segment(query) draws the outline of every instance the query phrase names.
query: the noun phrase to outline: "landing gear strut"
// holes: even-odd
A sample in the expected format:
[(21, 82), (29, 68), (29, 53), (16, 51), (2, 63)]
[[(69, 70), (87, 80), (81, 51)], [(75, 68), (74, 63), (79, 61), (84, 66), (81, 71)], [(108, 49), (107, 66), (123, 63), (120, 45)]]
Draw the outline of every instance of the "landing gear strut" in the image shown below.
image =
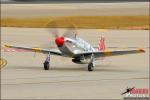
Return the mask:
[(88, 71), (93, 71), (94, 69), (93, 63), (89, 63), (88, 66)]
[(93, 71), (95, 66), (95, 59), (93, 53), (91, 56), (91, 59), (88, 65), (88, 71)]
[(49, 54), (48, 54), (46, 59), (44, 63), (44, 68), (45, 70), (49, 70), (50, 64), (50, 51)]

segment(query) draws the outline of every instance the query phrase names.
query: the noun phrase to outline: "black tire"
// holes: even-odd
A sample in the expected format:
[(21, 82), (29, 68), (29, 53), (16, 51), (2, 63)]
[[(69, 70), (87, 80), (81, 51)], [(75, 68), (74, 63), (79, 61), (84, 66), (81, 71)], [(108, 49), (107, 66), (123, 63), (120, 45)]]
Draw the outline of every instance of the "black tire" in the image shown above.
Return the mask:
[(50, 62), (46, 61), (44, 63), (44, 68), (45, 70), (49, 70), (49, 63)]
[(88, 66), (88, 71), (93, 71), (94, 69), (94, 67), (92, 63), (89, 63)]

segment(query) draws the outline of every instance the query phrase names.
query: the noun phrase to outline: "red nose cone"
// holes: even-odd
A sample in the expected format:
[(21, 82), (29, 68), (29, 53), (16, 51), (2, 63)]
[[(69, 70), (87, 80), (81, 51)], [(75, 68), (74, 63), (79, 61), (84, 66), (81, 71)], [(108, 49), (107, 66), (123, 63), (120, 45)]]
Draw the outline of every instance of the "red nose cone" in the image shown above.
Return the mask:
[(58, 46), (62, 46), (64, 43), (64, 37), (57, 37), (55, 40), (55, 42)]

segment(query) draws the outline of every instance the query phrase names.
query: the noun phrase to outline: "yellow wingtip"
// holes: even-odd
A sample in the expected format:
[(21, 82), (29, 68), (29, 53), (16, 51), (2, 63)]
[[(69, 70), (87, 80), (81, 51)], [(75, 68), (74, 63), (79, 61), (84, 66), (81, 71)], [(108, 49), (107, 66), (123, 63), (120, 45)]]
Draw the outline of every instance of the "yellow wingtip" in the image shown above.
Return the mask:
[(11, 46), (7, 44), (3, 45), (6, 47), (10, 47)]
[(139, 48), (139, 51), (145, 53), (145, 50), (141, 48)]
[(35, 47), (31, 49), (36, 52), (40, 52), (42, 50), (40, 49), (41, 48)]

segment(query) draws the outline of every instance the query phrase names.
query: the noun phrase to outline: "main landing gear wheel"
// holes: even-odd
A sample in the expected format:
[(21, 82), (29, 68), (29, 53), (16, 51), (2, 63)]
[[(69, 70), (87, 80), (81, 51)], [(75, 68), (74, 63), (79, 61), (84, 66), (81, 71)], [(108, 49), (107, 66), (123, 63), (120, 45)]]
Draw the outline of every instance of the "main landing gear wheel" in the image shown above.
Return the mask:
[(46, 61), (44, 63), (44, 68), (45, 70), (49, 70), (49, 63), (50, 62)]
[(93, 63), (89, 63), (88, 66), (88, 71), (93, 71), (94, 69)]
[(46, 59), (44, 63), (44, 68), (45, 70), (49, 70), (50, 62), (50, 52), (49, 52)]

